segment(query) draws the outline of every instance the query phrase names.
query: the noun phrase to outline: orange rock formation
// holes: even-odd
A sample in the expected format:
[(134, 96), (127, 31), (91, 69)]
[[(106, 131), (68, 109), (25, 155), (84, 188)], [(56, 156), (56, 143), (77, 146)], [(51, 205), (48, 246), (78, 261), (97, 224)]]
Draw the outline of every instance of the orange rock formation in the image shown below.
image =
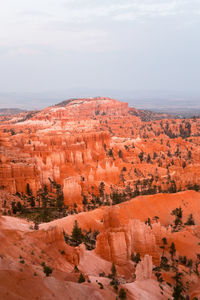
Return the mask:
[[(175, 243), (177, 260), (184, 256), (193, 261), (193, 266), (178, 262), (176, 268), (184, 273), (183, 283), (187, 286), (185, 293), (193, 297), (200, 297), (198, 254), (200, 254), (200, 195), (198, 191), (200, 186), (200, 119), (170, 119), (143, 121), (144, 115), (126, 103), (107, 98), (98, 97), (86, 99), (72, 99), (37, 112), (23, 113), (13, 116), (0, 117), (0, 204), (1, 214), (12, 214), (12, 202), (23, 203), (22, 199), (28, 188), (32, 191), (33, 197), (37, 197), (38, 190), (46, 184), (52, 194), (51, 181), (60, 184), (63, 192), (65, 206), (77, 211), (63, 218), (39, 225), (39, 230), (33, 230), (34, 224), (12, 216), (0, 216), (0, 299), (63, 299), (67, 294), (68, 299), (115, 299), (118, 293), (110, 284), (110, 275), (112, 263), (116, 266), (118, 286), (125, 289), (128, 299), (169, 299), (173, 293), (175, 270), (159, 269), (164, 254), (170, 264), (177, 264), (171, 253), (171, 244)], [(76, 247), (66, 243), (63, 234), (71, 234), (76, 219), (82, 230), (95, 230), (99, 232), (94, 250), (89, 251), (83, 243)], [(181, 226), (174, 231), (174, 216), (171, 212), (182, 207)], [(53, 269), (52, 276), (45, 277), (42, 266), (43, 261)], [(194, 217), (195, 224), (186, 225), (190, 213)], [(140, 261), (136, 263), (130, 256), (140, 253)], [(77, 283), (81, 272), (87, 281), (81, 284)], [(162, 276), (164, 282), (159, 282), (155, 276)], [(153, 270), (156, 266), (158, 271)], [(163, 244), (165, 238), (167, 243)]]

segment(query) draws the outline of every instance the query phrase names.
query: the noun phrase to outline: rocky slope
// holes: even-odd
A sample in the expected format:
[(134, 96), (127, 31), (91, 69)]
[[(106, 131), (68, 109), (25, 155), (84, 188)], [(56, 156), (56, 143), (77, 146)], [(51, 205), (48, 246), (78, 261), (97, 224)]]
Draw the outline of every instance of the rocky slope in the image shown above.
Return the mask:
[[(88, 299), (89, 294), (91, 299), (115, 299), (122, 287), (129, 299), (171, 299), (177, 284), (181, 283), (185, 289), (181, 294), (199, 297), (199, 265), (200, 213), (199, 209), (200, 193), (200, 119), (166, 119), (149, 121), (147, 114), (128, 107), (127, 103), (108, 98), (99, 97), (83, 99), (71, 99), (40, 111), (24, 113), (13, 116), (1, 117), (0, 130), (0, 207), (1, 211), (0, 228), (1, 248), (0, 275), (2, 280), (0, 292), (0, 297), (4, 299), (27, 299), (28, 286), (35, 285), (28, 299), (63, 299), (64, 294), (69, 299)], [(70, 236), (74, 227), (75, 219), (84, 233), (78, 242)], [(53, 269), (53, 273), (49, 276), (44, 275), (44, 263)], [(86, 279), (85, 283), (77, 283), (81, 272)], [(30, 219), (34, 221), (29, 223), (13, 216)], [(116, 268), (116, 274), (112, 274), (112, 262)], [(175, 254), (171, 254), (173, 249), (172, 242), (175, 246)], [(176, 278), (179, 273), (183, 273), (182, 278)], [(19, 289), (20, 281), (24, 284)]]
[(81, 206), (83, 193), (91, 199), (91, 189), (98, 190), (99, 185), (102, 180), (105, 184), (106, 193), (110, 194), (111, 186), (121, 191), (131, 188), (132, 191), (156, 192), (174, 190), (184, 190), (189, 186), (200, 185), (199, 166), (200, 161), (199, 142), (200, 119), (181, 120), (183, 119), (142, 122), (140, 118), (132, 115), (127, 103), (105, 98), (95, 98), (93, 99), (83, 99), (71, 100), (29, 116), (31, 118), (20, 123), (15, 116), (15, 124), (10, 124), (11, 120), (1, 123), (0, 148), (0, 185), (3, 189), (12, 193), (21, 192), (26, 192), (26, 185), (29, 184), (34, 193), (44, 184), (49, 184), (48, 178), (54, 179), (63, 186), (66, 204), (70, 205), (76, 202)]
[[(186, 266), (180, 264), (178, 268), (184, 270), (184, 280), (188, 282), (186, 292), (190, 296), (200, 297), (198, 288), (200, 281), (195, 271), (196, 256), (200, 250), (199, 242), (200, 210), (199, 206), (200, 194), (193, 191), (186, 191), (173, 195), (163, 195), (141, 196), (129, 201), (110, 208), (104, 207), (92, 211), (70, 216), (40, 225), (38, 230), (34, 230), (32, 224), (20, 219), (6, 216), (0, 218), (1, 247), (0, 252), (0, 295), (1, 299), (43, 299), (63, 299), (64, 295), (68, 299), (111, 299), (115, 299), (118, 293), (110, 283), (113, 279), (107, 275), (111, 273), (112, 262), (115, 262), (117, 284), (118, 290), (124, 288), (128, 299), (171, 299), (174, 281), (174, 272), (172, 267), (169, 271), (161, 270), (164, 281), (159, 283), (156, 279), (156, 272), (151, 269), (159, 265), (163, 250), (161, 246), (165, 237), (167, 241), (165, 249), (165, 255), (171, 264), (170, 251), (170, 244), (174, 241), (176, 249), (176, 258), (185, 256), (193, 261), (194, 266), (190, 269)], [(63, 230), (70, 235), (75, 219), (83, 230), (98, 229), (100, 233), (97, 237), (97, 244), (94, 250), (88, 251), (83, 244), (73, 248), (64, 242)], [(183, 206), (183, 218), (187, 219), (189, 212), (194, 215), (195, 225), (191, 226), (184, 225), (180, 231), (172, 232), (173, 217), (169, 213), (178, 206)], [(160, 221), (152, 221), (151, 227), (143, 222), (149, 217), (153, 218), (155, 210)], [(44, 262), (54, 270), (50, 276), (45, 276), (43, 269)], [(136, 263), (131, 260), (131, 253), (140, 253), (141, 262)], [(80, 284), (78, 280), (81, 272), (87, 281)], [(167, 201), (167, 212), (165, 205)], [(183, 205), (183, 200), (187, 205)]]

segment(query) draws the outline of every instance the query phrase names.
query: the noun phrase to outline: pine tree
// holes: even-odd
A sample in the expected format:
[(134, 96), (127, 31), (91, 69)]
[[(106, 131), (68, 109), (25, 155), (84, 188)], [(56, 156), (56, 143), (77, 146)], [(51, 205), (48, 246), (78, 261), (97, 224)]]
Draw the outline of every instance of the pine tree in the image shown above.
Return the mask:
[(75, 220), (72, 232), (72, 239), (77, 242), (77, 246), (78, 245), (82, 242), (83, 236), (81, 228), (79, 228), (77, 220)]
[(103, 199), (104, 195), (105, 187), (105, 183), (103, 182), (101, 182), (99, 186), (99, 191), (100, 197), (102, 197)]
[(116, 269), (115, 265), (113, 262), (111, 268), (111, 273), (112, 277), (115, 277), (117, 272)]
[(136, 254), (135, 256), (133, 252), (131, 255), (131, 260), (136, 263), (139, 263), (141, 261), (140, 254), (141, 253), (136, 253)]
[(121, 149), (120, 148), (118, 152), (119, 158), (123, 158), (123, 154)]
[(167, 245), (167, 240), (165, 237), (163, 239), (162, 237), (163, 245)]
[(56, 184), (56, 205), (58, 209), (58, 210), (62, 210), (62, 209), (64, 205), (64, 197), (62, 189), (60, 184)]
[(174, 229), (175, 229), (179, 228), (182, 224), (182, 208), (180, 207), (178, 208), (177, 208), (173, 210), (172, 209), (171, 215), (174, 215), (175, 216), (174, 225)]
[(173, 259), (176, 252), (176, 250), (174, 242), (173, 241), (170, 247), (170, 251), (169, 251), (171, 255), (172, 260)]
[(190, 225), (195, 225), (195, 222), (192, 214), (190, 214), (185, 224), (185, 225), (192, 226)]
[(88, 203), (88, 201), (86, 196), (84, 195), (83, 194), (83, 199), (82, 203), (85, 207)]
[(122, 299), (126, 299), (127, 297), (126, 292), (122, 287), (119, 292), (119, 298)]
[(78, 280), (78, 283), (82, 283), (85, 282), (85, 279), (82, 273), (81, 273)]
[(151, 163), (151, 158), (149, 153), (147, 156), (147, 163)]
[(48, 197), (48, 189), (46, 183), (43, 188), (42, 190), (41, 188), (41, 193), (40, 194), (42, 202), (42, 207), (45, 209), (47, 207)]
[(32, 191), (28, 182), (26, 186), (26, 191), (29, 196), (33, 195), (32, 194)]
[(183, 300), (185, 299), (182, 293), (185, 291), (183, 284), (181, 280), (181, 278), (183, 274), (179, 272), (176, 272), (176, 275), (172, 278), (175, 279), (175, 283), (174, 290), (172, 295), (174, 300)]
[(113, 157), (113, 153), (112, 149), (109, 149), (108, 154), (110, 157)]
[(44, 263), (42, 263), (44, 273), (45, 273), (47, 277), (53, 272), (52, 268), (48, 266)]

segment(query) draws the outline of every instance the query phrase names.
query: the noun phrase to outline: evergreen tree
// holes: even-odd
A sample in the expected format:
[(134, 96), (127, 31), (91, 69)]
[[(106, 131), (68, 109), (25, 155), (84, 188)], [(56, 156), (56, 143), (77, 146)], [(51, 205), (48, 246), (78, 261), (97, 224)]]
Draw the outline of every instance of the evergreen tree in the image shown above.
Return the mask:
[(113, 262), (111, 268), (111, 273), (112, 277), (115, 277), (117, 272), (116, 269), (115, 265)]
[(99, 186), (99, 191), (100, 197), (104, 198), (105, 184), (104, 182), (101, 182)]
[(167, 240), (165, 237), (163, 239), (162, 237), (163, 245), (167, 245)]
[(109, 149), (108, 154), (110, 157), (113, 157), (113, 153), (112, 149)]
[(182, 293), (186, 290), (184, 289), (183, 284), (183, 282), (182, 284), (181, 278), (183, 274), (179, 272), (176, 272), (176, 274), (173, 278), (175, 279), (175, 284), (174, 288), (173, 293), (172, 295), (174, 300), (184, 300), (185, 298)]
[(149, 153), (147, 156), (147, 163), (151, 163), (151, 158)]
[(185, 225), (192, 226), (190, 225), (195, 225), (195, 220), (194, 222), (193, 216), (194, 215), (190, 214), (185, 224)]
[(182, 225), (182, 208), (180, 207), (178, 208), (177, 208), (173, 210), (172, 209), (171, 215), (174, 215), (175, 216), (174, 225), (174, 229), (176, 229)]
[(118, 152), (119, 158), (123, 158), (123, 154), (121, 148)]
[(85, 279), (82, 273), (81, 273), (78, 280), (78, 283), (82, 283), (85, 282)]
[(44, 273), (45, 273), (47, 277), (53, 272), (52, 268), (48, 266), (43, 262), (42, 264)]
[(88, 203), (88, 201), (86, 196), (84, 195), (83, 194), (83, 199), (82, 203), (85, 207)]
[(163, 249), (162, 257), (163, 255), (164, 257), (165, 245), (167, 245), (167, 240), (164, 236), (164, 238), (162, 238), (163, 245), (159, 247), (162, 249)]
[(119, 298), (122, 299), (126, 299), (127, 297), (126, 292), (122, 287), (119, 292)]
[(176, 193), (177, 191), (177, 189), (176, 184), (174, 180), (171, 181), (171, 187), (170, 185), (169, 192), (172, 193)]
[(75, 220), (72, 232), (72, 239), (77, 242), (77, 246), (78, 245), (82, 242), (83, 236), (81, 228), (79, 228), (77, 220)]
[(142, 162), (144, 157), (144, 152), (141, 152), (138, 156), (140, 160), (140, 162)]
[(26, 186), (26, 191), (28, 195), (28, 196), (32, 196), (32, 191), (30, 187), (30, 185), (28, 182)]
[(174, 242), (172, 242), (170, 247), (170, 251), (169, 251), (171, 255), (172, 260), (173, 259), (176, 253), (176, 250)]
[(60, 184), (56, 184), (56, 207), (59, 208), (57, 209), (61, 211), (64, 205), (64, 197), (62, 189)]
[(48, 199), (48, 189), (46, 183), (41, 191), (41, 194), (40, 194), (42, 202), (42, 207), (45, 209), (47, 207)]
[(131, 260), (136, 263), (139, 263), (140, 260), (141, 262), (140, 253), (136, 253), (136, 254), (135, 256), (133, 252), (131, 255)]

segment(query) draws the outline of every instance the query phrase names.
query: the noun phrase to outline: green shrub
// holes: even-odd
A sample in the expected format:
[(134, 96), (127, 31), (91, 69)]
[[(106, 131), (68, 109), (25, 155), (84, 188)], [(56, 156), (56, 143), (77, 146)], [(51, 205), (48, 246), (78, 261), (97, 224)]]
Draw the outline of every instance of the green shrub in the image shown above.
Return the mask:
[(127, 297), (126, 292), (122, 287), (119, 292), (119, 298), (122, 299), (126, 299)]
[(52, 268), (48, 266), (43, 262), (41, 265), (43, 266), (43, 271), (47, 277), (53, 272)]
[(131, 260), (136, 263), (139, 263), (140, 260), (141, 262), (140, 253), (137, 253), (135, 256), (134, 253), (132, 253), (131, 256)]
[(81, 273), (78, 280), (78, 283), (82, 283), (85, 282), (85, 279), (82, 273)]

